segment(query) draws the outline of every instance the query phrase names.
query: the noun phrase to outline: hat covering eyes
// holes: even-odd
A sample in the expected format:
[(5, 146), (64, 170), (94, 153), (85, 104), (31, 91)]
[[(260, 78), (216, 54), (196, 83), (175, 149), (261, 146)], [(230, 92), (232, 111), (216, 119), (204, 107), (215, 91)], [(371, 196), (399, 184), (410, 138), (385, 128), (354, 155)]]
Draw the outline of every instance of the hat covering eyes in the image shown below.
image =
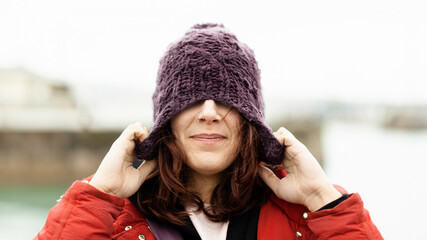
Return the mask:
[(283, 155), (283, 150), (282, 146), (273, 135), (271, 129), (266, 125), (264, 117), (264, 104), (261, 90), (260, 71), (252, 49), (243, 43), (239, 42), (235, 35), (230, 32), (221, 24), (208, 24), (196, 24), (180, 39), (170, 45), (160, 61), (155, 91), (152, 97), (154, 113), (154, 125), (149, 135), (143, 142), (138, 144), (135, 149), (137, 158), (144, 159), (156, 159), (159, 151), (155, 147), (159, 131), (163, 127), (175, 116), (183, 110), (196, 102), (209, 99), (230, 105), (240, 112), (247, 121), (255, 125), (261, 140), (260, 147), (259, 160), (272, 165), (277, 165), (281, 163)]

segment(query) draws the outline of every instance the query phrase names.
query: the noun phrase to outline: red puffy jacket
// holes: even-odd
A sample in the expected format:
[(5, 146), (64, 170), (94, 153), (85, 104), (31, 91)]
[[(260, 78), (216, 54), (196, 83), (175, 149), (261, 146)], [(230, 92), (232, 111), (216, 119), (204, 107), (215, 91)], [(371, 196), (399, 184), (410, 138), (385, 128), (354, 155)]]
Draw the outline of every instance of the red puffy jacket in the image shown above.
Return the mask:
[[(44, 240), (69, 239), (95, 239), (99, 240), (106, 239), (140, 239), (151, 240), (155, 238), (145, 218), (133, 205), (128, 199), (123, 199), (100, 191), (84, 181), (75, 181), (56, 206), (51, 209), (46, 222), (43, 228), (34, 239)], [(358, 194), (350, 194), (348, 199), (342, 202), (334, 208), (310, 213), (304, 206), (294, 204), (281, 200), (272, 194), (268, 202), (261, 207), (258, 225), (258, 239), (272, 240), (279, 239), (361, 239), (383, 239), (381, 235), (371, 220), (368, 211), (364, 209), (362, 200)]]

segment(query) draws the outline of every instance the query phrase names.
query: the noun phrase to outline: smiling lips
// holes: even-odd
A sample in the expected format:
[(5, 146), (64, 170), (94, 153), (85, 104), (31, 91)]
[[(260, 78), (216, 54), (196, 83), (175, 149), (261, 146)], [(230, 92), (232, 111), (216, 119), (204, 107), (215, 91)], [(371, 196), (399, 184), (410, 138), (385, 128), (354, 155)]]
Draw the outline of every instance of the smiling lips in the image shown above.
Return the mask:
[(227, 139), (225, 136), (218, 134), (199, 134), (189, 137), (191, 138), (197, 141), (198, 141), (209, 144), (213, 144), (221, 141)]

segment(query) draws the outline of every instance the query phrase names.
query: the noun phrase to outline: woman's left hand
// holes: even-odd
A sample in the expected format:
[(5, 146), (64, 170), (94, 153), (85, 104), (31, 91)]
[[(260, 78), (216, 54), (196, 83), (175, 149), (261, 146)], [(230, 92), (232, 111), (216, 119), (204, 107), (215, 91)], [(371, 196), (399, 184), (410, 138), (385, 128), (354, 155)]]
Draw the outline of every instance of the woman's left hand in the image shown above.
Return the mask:
[(296, 139), (293, 134), (286, 129), (282, 127), (274, 134), (279, 142), (285, 146), (284, 159), (282, 163), (284, 169), (287, 173), (286, 177), (280, 179), (269, 169), (265, 167), (260, 167), (259, 174), (264, 181), (280, 199), (293, 203), (305, 205), (311, 211), (315, 211), (327, 204), (339, 198), (341, 195), (328, 180), (324, 172), (316, 159), (309, 151), (306, 146)]

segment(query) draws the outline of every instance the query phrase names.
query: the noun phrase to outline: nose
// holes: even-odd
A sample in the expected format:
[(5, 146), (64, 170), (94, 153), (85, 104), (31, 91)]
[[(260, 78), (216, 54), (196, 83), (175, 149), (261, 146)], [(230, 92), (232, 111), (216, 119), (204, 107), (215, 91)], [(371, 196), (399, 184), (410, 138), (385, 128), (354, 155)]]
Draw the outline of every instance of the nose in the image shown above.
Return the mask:
[(202, 103), (200, 111), (201, 110), (196, 116), (196, 120), (200, 123), (202, 122), (211, 123), (218, 122), (222, 120), (222, 116), (219, 114), (218, 109), (219, 111), (217, 103), (213, 100), (206, 100)]

